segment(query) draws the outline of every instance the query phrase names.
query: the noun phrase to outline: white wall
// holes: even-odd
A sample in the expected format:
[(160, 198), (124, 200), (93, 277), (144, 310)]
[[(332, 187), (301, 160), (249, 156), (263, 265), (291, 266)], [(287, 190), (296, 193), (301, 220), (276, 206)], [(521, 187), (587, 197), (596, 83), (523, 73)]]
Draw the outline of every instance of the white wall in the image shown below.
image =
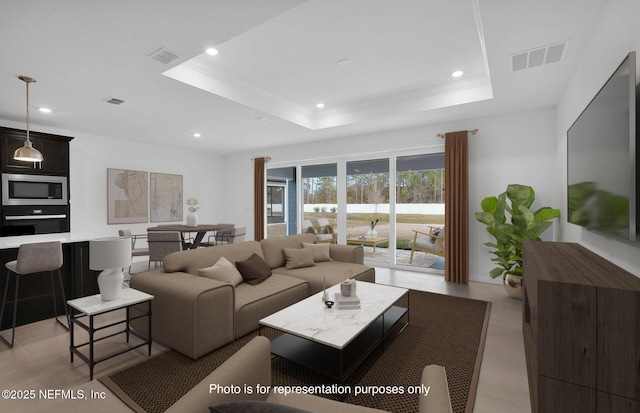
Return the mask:
[[(222, 186), (224, 169), (221, 156), (170, 147), (144, 144), (118, 138), (93, 135), (66, 130), (53, 129), (32, 125), (31, 130), (75, 137), (70, 144), (71, 232), (86, 234), (93, 236), (116, 236), (119, 228), (131, 228), (133, 233), (146, 233), (146, 227), (159, 225), (151, 222), (141, 224), (107, 225), (107, 168), (127, 169), (183, 175), (184, 198), (197, 197), (201, 208), (198, 212), (201, 223), (216, 223), (222, 221), (223, 199), (219, 190)], [(7, 121), (0, 121), (2, 126), (24, 129), (24, 125)], [(183, 204), (185, 219), (188, 212), (187, 206)]]
[[(630, 51), (640, 52), (640, 25), (637, 20), (640, 15), (640, 3), (636, 0), (610, 0), (592, 37), (585, 50), (577, 69), (571, 78), (557, 106), (557, 152), (556, 161), (559, 174), (556, 189), (556, 197), (563, 213), (566, 213), (566, 184), (567, 146), (566, 135), (567, 130)], [(640, 277), (640, 242), (632, 243), (612, 239), (567, 223), (565, 217), (560, 227), (559, 240), (579, 243), (636, 275)], [(637, 57), (640, 64), (640, 53)]]
[[(482, 198), (503, 192), (509, 183), (519, 183), (533, 186), (537, 194), (536, 206), (554, 206), (556, 173), (555, 108), (546, 108), (537, 110), (439, 124), (351, 137), (328, 141), (276, 148), (260, 153), (244, 153), (225, 157), (226, 182), (224, 192), (234, 194), (225, 205), (225, 216), (228, 221), (247, 225), (247, 239), (253, 239), (253, 165), (250, 159), (257, 156), (271, 156), (268, 167), (297, 162), (331, 161), (340, 157), (367, 154), (373, 157), (394, 151), (418, 148), (443, 148), (443, 141), (435, 135), (443, 132), (479, 128), (479, 133), (469, 137), (470, 275), (471, 280), (492, 282), (488, 274), (492, 267), (488, 250), (482, 244), (490, 239), (483, 226), (474, 219), (474, 213), (480, 209), (479, 205)], [(550, 230), (545, 236), (549, 240), (554, 233)]]

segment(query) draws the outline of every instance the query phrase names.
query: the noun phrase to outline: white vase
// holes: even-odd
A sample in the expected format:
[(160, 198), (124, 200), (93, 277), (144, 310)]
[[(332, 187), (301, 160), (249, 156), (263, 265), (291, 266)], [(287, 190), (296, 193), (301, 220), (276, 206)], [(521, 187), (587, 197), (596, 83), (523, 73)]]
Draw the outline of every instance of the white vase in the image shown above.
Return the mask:
[(101, 272), (98, 277), (97, 280), (102, 301), (111, 301), (120, 298), (122, 291), (124, 278), (124, 274), (120, 268), (108, 269)]
[(198, 225), (198, 215), (194, 212), (192, 212), (187, 215), (186, 225), (190, 227), (197, 227)]
[(368, 238), (373, 238), (377, 237), (377, 231), (374, 229), (369, 229), (366, 236)]

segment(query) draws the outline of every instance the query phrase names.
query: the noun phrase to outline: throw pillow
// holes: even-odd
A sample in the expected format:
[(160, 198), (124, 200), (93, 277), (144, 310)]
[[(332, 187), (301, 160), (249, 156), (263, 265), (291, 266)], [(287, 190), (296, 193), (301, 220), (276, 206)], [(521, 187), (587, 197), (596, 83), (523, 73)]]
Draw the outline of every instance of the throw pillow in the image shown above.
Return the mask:
[(310, 413), (309, 411), (300, 409), (285, 405), (260, 401), (236, 401), (232, 402), (228, 402), (222, 403), (209, 407), (210, 413)]
[[(435, 236), (439, 236), (441, 230), (438, 228), (436, 228), (431, 231), (431, 234)], [(435, 244), (436, 240), (437, 239), (433, 237), (429, 237), (430, 242), (433, 244)]]
[(236, 266), (245, 282), (251, 285), (255, 285), (259, 284), (268, 278), (272, 273), (268, 264), (258, 255), (254, 253), (250, 258), (244, 261), (240, 261), (236, 262)]
[(284, 256), (285, 254), (286, 261), (285, 265), (287, 269), (292, 269), (309, 267), (317, 265), (314, 262), (314, 255), (312, 249), (298, 248), (283, 248)]
[(217, 280), (223, 282), (231, 284), (235, 286), (243, 282), (243, 277), (234, 265), (224, 257), (221, 257), (213, 266), (205, 268), (198, 269), (198, 275)]
[(302, 242), (303, 248), (311, 249), (313, 252), (314, 262), (332, 261), (330, 254), (330, 243), (322, 243), (318, 244), (306, 243)]

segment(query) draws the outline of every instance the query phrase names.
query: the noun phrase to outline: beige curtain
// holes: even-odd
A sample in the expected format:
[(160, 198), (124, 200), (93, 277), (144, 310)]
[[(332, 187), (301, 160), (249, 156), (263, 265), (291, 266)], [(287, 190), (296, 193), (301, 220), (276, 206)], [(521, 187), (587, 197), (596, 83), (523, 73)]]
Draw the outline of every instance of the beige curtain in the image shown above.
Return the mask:
[(445, 134), (445, 238), (446, 242), (445, 255), (445, 281), (467, 284), (469, 279), (468, 259), (468, 131), (459, 131)]
[(255, 233), (254, 239), (257, 241), (264, 239), (264, 213), (265, 201), (264, 197), (265, 175), (265, 157), (254, 158), (254, 235)]

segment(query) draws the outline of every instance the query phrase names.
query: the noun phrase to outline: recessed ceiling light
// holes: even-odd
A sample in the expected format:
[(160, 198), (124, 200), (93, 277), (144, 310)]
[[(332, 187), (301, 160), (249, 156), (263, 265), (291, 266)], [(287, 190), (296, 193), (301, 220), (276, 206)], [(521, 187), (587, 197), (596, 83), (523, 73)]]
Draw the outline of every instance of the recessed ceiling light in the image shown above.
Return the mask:
[(212, 56), (214, 56), (218, 54), (218, 50), (214, 48), (208, 48), (206, 51), (206, 53)]
[(351, 60), (345, 58), (340, 60), (339, 59), (338, 64), (341, 66), (347, 66), (351, 64)]
[(456, 71), (455, 71), (451, 74), (452, 76), (457, 78), (458, 77), (462, 76), (464, 72), (462, 71), (458, 70)]
[(44, 107), (40, 107), (39, 110), (40, 112), (45, 113), (51, 113), (52, 111), (51, 109)]
[(202, 137), (201, 136), (201, 134), (196, 132), (197, 133), (193, 133), (193, 137), (198, 138)]
[(316, 106), (319, 109), (325, 108), (323, 107), (325, 106), (324, 103), (317, 103)]

